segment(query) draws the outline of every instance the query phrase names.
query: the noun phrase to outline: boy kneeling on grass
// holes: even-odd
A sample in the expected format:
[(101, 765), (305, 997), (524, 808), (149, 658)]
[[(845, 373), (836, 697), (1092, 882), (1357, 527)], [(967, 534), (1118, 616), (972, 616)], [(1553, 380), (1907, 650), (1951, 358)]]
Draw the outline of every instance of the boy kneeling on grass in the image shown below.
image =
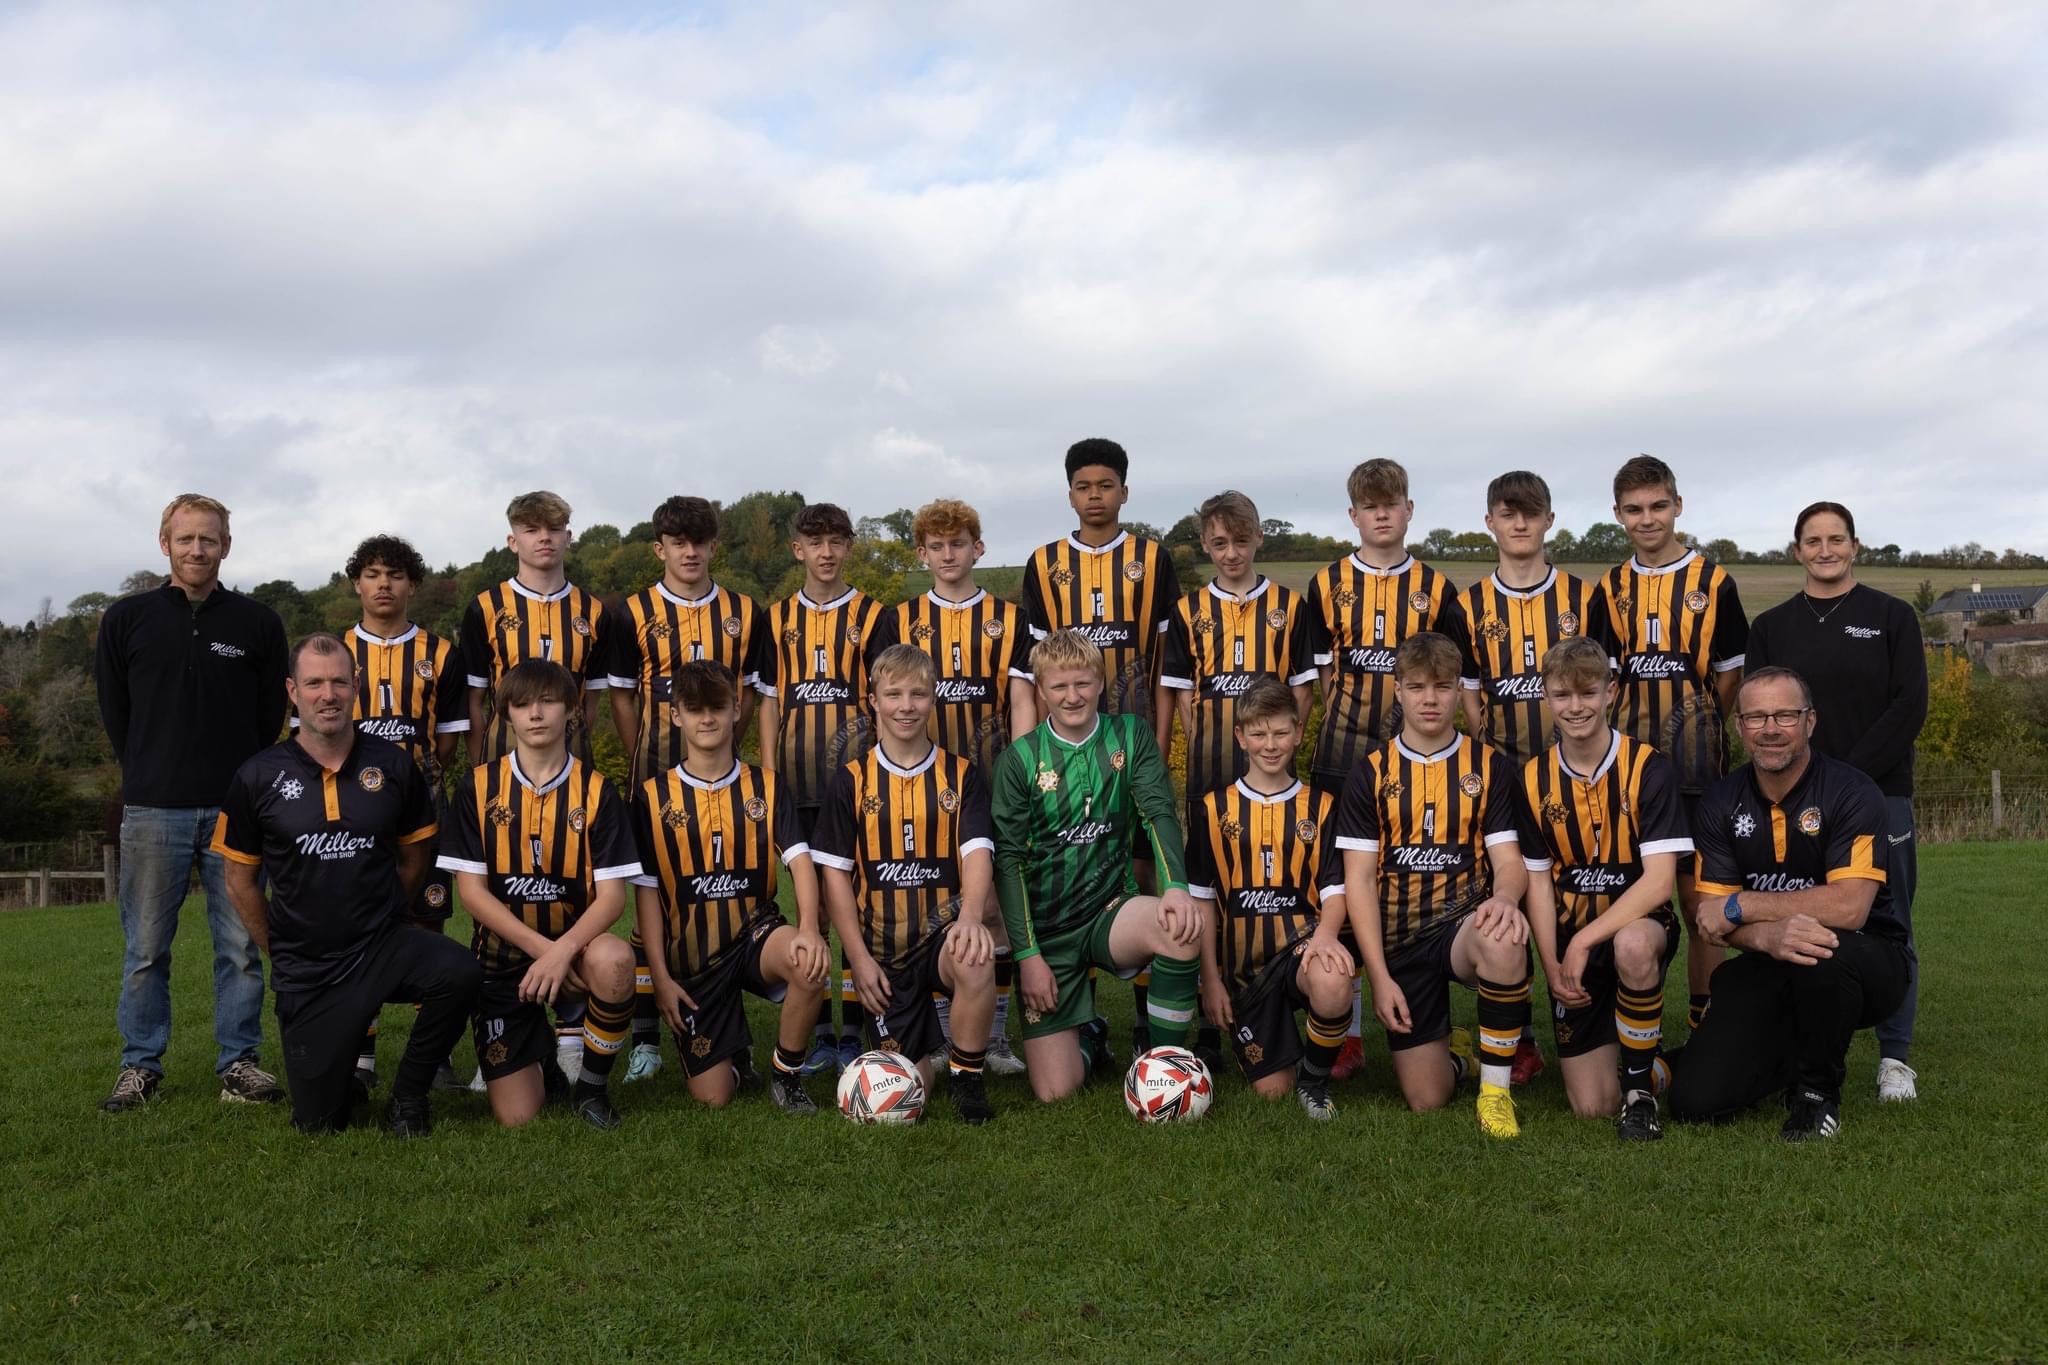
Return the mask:
[[(831, 774), (813, 841), (827, 905), (869, 1025), (871, 1043), (914, 1059), (927, 1086), (932, 1082), (932, 1054), (946, 1046), (950, 1096), (963, 1122), (979, 1125), (995, 1117), (982, 1081), (995, 1002), (993, 940), (983, 922), (993, 881), (989, 802), (980, 772), (967, 759), (940, 750), (929, 735), (937, 673), (932, 657), (913, 645), (897, 644), (882, 651), (868, 670), (879, 740), (875, 749)], [(951, 1043), (941, 1028), (934, 993), (950, 1000)]]
[[(1101, 651), (1080, 630), (1054, 630), (1034, 647), (1030, 661), (1046, 720), (1000, 756), (993, 781), (997, 890), (1018, 970), (1024, 1008), (1025, 1053), (1033, 1090), (1042, 1102), (1074, 1094), (1106, 1053), (1106, 1027), (1096, 1018), (1091, 968), (1103, 967), (1128, 978), (1150, 965), (1151, 988), (1147, 1005), (1152, 1045), (1186, 1045), (1197, 1003), (1202, 909), (1187, 892), (1183, 843), (1171, 781), (1147, 719), (1099, 712), (1103, 680)], [(1132, 868), (1133, 832), (1139, 827), (1166, 888), (1156, 897), (1139, 895)]]
[[(1278, 1099), (1292, 1090), (1311, 1119), (1330, 1119), (1337, 1113), (1328, 1091), (1331, 1069), (1348, 1033), (1355, 963), (1337, 938), (1345, 920), (1344, 869), (1334, 847), (1336, 799), (1303, 785), (1294, 775), (1294, 760), (1302, 735), (1293, 688), (1266, 675), (1235, 700), (1233, 731), (1247, 759), (1247, 774), (1196, 802), (1188, 854), (1190, 894), (1217, 907), (1205, 930), (1201, 963), (1204, 1013), (1228, 1034), (1240, 1066), (1261, 1098)], [(1303, 1007), (1310, 1011), (1305, 1052), (1293, 1016)]]
[(1470, 1038), (1451, 1027), (1450, 982), (1476, 989), (1481, 1044), (1479, 1126), (1491, 1138), (1514, 1138), (1520, 1132), (1509, 1091), (1513, 1058), (1529, 1016), (1528, 924), (1519, 906), (1528, 882), (1518, 843), (1514, 772), (1503, 755), (1454, 730), (1462, 652), (1451, 639), (1425, 631), (1402, 642), (1393, 661), (1399, 736), (1369, 752), (1349, 777), (1338, 811), (1336, 844), (1344, 850), (1346, 905), (1371, 989), (1374, 1012), (1385, 1029), (1402, 1095), (1414, 1111), (1442, 1108), (1471, 1067)]
[(601, 773), (568, 754), (568, 723), (584, 692), (566, 667), (532, 658), (509, 668), (497, 688), (496, 705), (511, 734), (511, 749), (495, 762), (474, 768), (452, 801), (453, 829), (440, 854), (439, 866), (455, 873), (461, 902), (475, 923), (474, 949), (486, 973), (474, 1025), (474, 1043), (493, 1114), (505, 1126), (523, 1125), (540, 1111), (550, 1091), (566, 1086), (556, 1067), (547, 1007), (581, 997), (588, 1002), (582, 1029), (582, 1068), (569, 1099), (576, 1114), (596, 1129), (613, 1129), (621, 1122), (606, 1093), (609, 1073), (630, 1027), (634, 990), (632, 950), (608, 931), (623, 910), (625, 881), (638, 874), (624, 803)]
[[(658, 1010), (674, 1032), (691, 1097), (716, 1109), (730, 1103), (740, 1083), (734, 1063), (749, 1047), (741, 990), (781, 1004), (769, 1085), (770, 1099), (786, 1114), (805, 1117), (818, 1111), (800, 1083), (805, 1044), (821, 1007), (827, 978), (827, 948), (820, 933), (818, 884), (798, 810), (777, 774), (739, 761), (733, 751), (740, 702), (732, 671), (711, 660), (695, 660), (675, 671), (670, 704), (685, 745), (684, 762), (644, 783), (631, 821), (642, 871), (636, 878), (638, 922)], [(789, 925), (776, 902), (778, 860), (788, 868), (798, 910), (799, 925)]]

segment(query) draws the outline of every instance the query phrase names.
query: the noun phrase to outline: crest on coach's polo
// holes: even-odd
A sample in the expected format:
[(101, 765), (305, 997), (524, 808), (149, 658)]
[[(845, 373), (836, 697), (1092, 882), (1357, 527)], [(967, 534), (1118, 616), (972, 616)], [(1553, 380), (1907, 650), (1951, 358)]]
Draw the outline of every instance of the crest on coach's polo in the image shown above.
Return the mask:
[(1822, 816), (1820, 810), (1816, 807), (1809, 807), (1801, 812), (1798, 818), (1798, 825), (1803, 834), (1812, 835), (1819, 833), (1822, 827)]

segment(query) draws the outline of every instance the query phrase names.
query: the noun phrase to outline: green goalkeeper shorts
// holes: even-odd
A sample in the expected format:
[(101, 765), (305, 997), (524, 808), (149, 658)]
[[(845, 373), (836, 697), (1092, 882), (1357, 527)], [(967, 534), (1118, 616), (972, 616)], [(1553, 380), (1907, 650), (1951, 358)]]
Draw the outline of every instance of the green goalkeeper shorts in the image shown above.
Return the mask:
[(1149, 960), (1130, 967), (1117, 967), (1110, 955), (1110, 935), (1118, 913), (1128, 901), (1121, 896), (1075, 927), (1039, 938), (1040, 955), (1052, 971), (1058, 997), (1055, 1009), (1042, 1015), (1025, 1006), (1023, 1016), (1023, 1037), (1029, 1039), (1077, 1029), (1097, 1014), (1091, 970), (1101, 968), (1129, 980), (1149, 965)]

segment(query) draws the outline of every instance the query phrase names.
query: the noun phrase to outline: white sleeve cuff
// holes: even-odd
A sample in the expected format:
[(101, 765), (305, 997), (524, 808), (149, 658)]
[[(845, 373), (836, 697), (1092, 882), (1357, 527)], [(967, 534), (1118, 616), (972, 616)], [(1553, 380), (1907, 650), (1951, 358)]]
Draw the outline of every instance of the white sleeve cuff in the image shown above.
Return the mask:
[(1329, 666), (1332, 662), (1334, 657), (1332, 653), (1317, 653), (1311, 657), (1315, 665), (1319, 668)]
[(1216, 899), (1216, 892), (1214, 886), (1201, 886), (1190, 883), (1186, 889), (1189, 895), (1193, 898), (1206, 901), (1212, 901)]
[(1662, 840), (1648, 841), (1639, 846), (1638, 853), (1640, 857), (1657, 854), (1670, 854), (1685, 855), (1695, 853), (1695, 844), (1689, 836)]
[(1505, 844), (1518, 843), (1518, 835), (1514, 830), (1491, 833), (1484, 836), (1484, 845), (1489, 848)]
[(1738, 655), (1728, 659), (1715, 661), (1712, 667), (1712, 671), (1718, 674), (1743, 669), (1746, 655)]
[(1467, 690), (1478, 691), (1482, 685), (1480, 679), (1460, 676), (1459, 686)]
[(629, 864), (595, 869), (592, 874), (593, 881), (631, 879), (638, 878), (643, 870), (637, 861)]
[(585, 680), (584, 691), (592, 691), (607, 690), (610, 685), (607, 677), (596, 677)]
[(458, 720), (436, 724), (434, 731), (438, 734), (464, 733), (470, 730), (470, 721), (465, 718)]
[(1194, 690), (1195, 684), (1192, 679), (1162, 675), (1159, 679), (1159, 684), (1163, 687), (1179, 690)]
[(659, 889), (658, 878), (644, 873), (631, 878), (631, 884), (637, 887), (642, 887), (650, 889)]
[(1314, 682), (1319, 678), (1319, 670), (1314, 667), (1287, 678), (1289, 686), (1296, 686)]
[(439, 869), (455, 872), (465, 872), (477, 875), (488, 875), (488, 867), (483, 862), (460, 859), (449, 855), (442, 855), (437, 860), (436, 865)]
[(1348, 836), (1338, 836), (1334, 842), (1337, 847), (1344, 850), (1376, 853), (1380, 851), (1380, 842), (1375, 839), (1367, 839)]
[(985, 837), (979, 837), (968, 840), (959, 848), (959, 856), (963, 857), (969, 853), (977, 851), (986, 851), (993, 855), (995, 847), (992, 839)]
[(755, 690), (763, 697), (774, 699), (780, 694), (775, 686), (762, 682), (757, 679), (754, 683)]
[(1531, 858), (1525, 855), (1523, 859), (1525, 869), (1534, 872), (1544, 872), (1550, 870), (1553, 864), (1552, 860), (1548, 858)]
[(797, 858), (810, 855), (811, 851), (810, 846), (806, 843), (800, 843), (781, 850), (781, 858), (785, 866), (792, 865)]
[(480, 689), (488, 689), (490, 685), (488, 679), (477, 675), (467, 675), (467, 682), (470, 687)]
[(1326, 898), (1334, 896), (1341, 897), (1346, 894), (1346, 884), (1342, 881), (1322, 886), (1320, 890), (1321, 895)]
[(1032, 673), (1012, 666), (1009, 670), (1009, 676), (1029, 682), (1035, 682), (1035, 677)]
[(1048, 632), (1033, 625), (1026, 627), (1035, 640), (1042, 640), (1047, 637)]
[[(854, 860), (811, 849), (810, 855), (813, 862), (821, 866), (844, 872), (852, 872), (856, 866)], [(785, 861), (791, 856), (786, 850)]]

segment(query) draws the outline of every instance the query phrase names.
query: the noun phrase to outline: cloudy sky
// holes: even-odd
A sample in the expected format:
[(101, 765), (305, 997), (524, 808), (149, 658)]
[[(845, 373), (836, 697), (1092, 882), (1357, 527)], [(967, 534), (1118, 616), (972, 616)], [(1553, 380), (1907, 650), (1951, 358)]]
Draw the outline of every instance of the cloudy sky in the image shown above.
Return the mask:
[(397, 529), (441, 564), (497, 544), (509, 493), (548, 485), (575, 503), (578, 524), (636, 522), (667, 493), (789, 488), (869, 514), (951, 493), (979, 504), (998, 563), (1066, 528), (1059, 457), (1081, 435), (1116, 436), (1134, 456), (1132, 515), (1163, 524), (1225, 485), (1307, 528), (1343, 532), (1343, 473), (1374, 454), (1409, 465), (1422, 529), (1477, 526), (1486, 478), (1517, 465), (1544, 472), (1572, 529), (1603, 515), (1612, 468), (1645, 450), (1680, 470), (1691, 531), (1769, 545), (1813, 497), (1849, 502), (1869, 543), (2048, 545), (2048, 9), (2029, 3), (1546, 5), (1035, 3), (741, 5), (696, 8), (462, 4), (0, 4), (0, 471), (16, 498), (0, 618), (14, 621), (154, 563), (156, 514), (179, 489), (213, 492), (236, 512), (230, 582), (322, 581), (364, 532)]

